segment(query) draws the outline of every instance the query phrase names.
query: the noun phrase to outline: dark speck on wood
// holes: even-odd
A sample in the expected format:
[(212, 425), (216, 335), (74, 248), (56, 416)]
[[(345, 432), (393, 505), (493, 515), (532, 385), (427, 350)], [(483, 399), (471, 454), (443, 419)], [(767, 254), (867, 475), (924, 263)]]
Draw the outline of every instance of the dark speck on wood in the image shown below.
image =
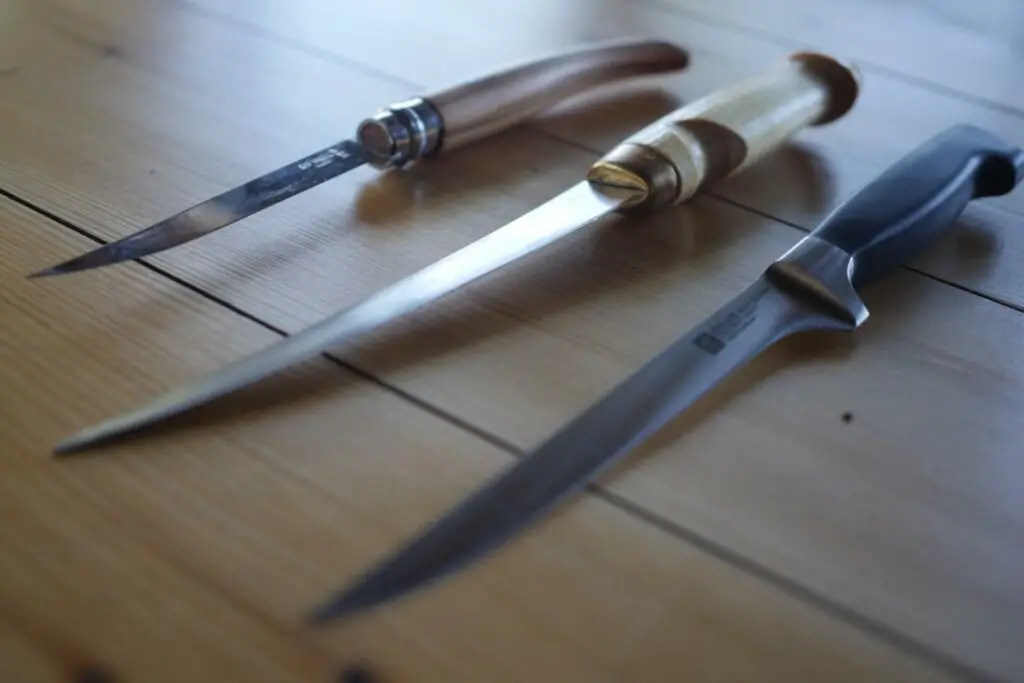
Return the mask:
[(853, 414), (850, 412), (844, 412), (842, 415), (842, 421), (845, 423), (849, 423), (851, 422), (853, 418)]
[(338, 683), (374, 683), (375, 678), (369, 668), (364, 665), (350, 665), (343, 670)]
[(124, 55), (122, 51), (118, 46), (114, 45), (105, 45), (102, 50), (104, 56), (110, 58), (122, 58)]
[(115, 679), (104, 670), (94, 667), (88, 667), (78, 672), (77, 676), (73, 679), (73, 683), (115, 683)]
[(12, 76), (16, 74), (20, 71), (20, 67), (16, 66), (11, 66), (7, 67), (0, 67), (0, 76)]

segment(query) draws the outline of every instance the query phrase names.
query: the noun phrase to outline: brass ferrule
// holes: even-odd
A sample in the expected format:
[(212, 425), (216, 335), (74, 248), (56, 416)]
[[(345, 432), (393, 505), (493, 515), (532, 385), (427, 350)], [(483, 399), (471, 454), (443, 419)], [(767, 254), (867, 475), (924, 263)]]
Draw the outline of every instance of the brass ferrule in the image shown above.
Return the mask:
[(593, 184), (639, 191), (637, 198), (628, 202), (622, 208), (634, 208), (657, 209), (673, 204), (678, 198), (681, 186), (681, 178), (672, 163), (659, 151), (649, 146), (630, 143), (625, 143), (616, 147), (590, 168), (587, 178)]

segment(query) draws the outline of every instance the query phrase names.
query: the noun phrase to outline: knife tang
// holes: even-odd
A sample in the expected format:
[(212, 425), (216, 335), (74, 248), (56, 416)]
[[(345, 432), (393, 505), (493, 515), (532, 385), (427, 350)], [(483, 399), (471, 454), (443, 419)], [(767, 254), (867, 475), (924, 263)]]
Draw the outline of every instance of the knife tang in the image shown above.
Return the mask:
[(689, 53), (680, 47), (666, 41), (629, 39), (597, 42), (513, 65), (493, 73), (382, 109), (358, 126), (357, 139), (370, 155), (370, 164), (378, 168), (401, 167), (415, 160), (429, 157), (467, 145), (516, 125), (563, 101), (597, 87), (628, 78), (665, 73), (685, 68), (689, 61)]
[(859, 94), (861, 77), (855, 68), (827, 55), (799, 51), (766, 72), (710, 94), (657, 120), (620, 143), (592, 166), (587, 178), (594, 184), (631, 188), (639, 191), (634, 205), (658, 208), (683, 202), (705, 187), (740, 172), (772, 152), (806, 127), (823, 125), (839, 119), (851, 109)]

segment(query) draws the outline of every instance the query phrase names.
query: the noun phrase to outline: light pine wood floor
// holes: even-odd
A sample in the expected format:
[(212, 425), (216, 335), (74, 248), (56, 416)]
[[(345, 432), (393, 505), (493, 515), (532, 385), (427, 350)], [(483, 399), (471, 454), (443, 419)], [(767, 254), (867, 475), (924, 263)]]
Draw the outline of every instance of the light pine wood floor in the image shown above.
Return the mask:
[[(300, 621), (309, 608), (546, 436), (739, 290), (849, 194), (927, 137), (956, 122), (973, 123), (1024, 145), (1024, 4), (1016, 0), (886, 2), (882, 0), (579, 0), (334, 2), (330, 0), (0, 0), (0, 682), (103, 681), (148, 683), (334, 681), (351, 662), (365, 662), (382, 681), (722, 682), (1023, 681), (1024, 664), (1024, 191), (970, 206), (955, 233), (864, 295), (873, 317), (852, 339), (826, 334), (784, 343), (732, 377), (588, 492), (458, 577), (366, 616), (314, 630)], [(633, 221), (605, 221), (374, 334), (280, 375), (175, 425), (79, 459), (57, 460), (49, 452), (57, 440), (191, 378), (273, 343), (489, 232), (570, 186), (614, 143), (657, 116), (809, 46), (856, 62), (865, 80), (861, 100), (843, 121), (802, 133), (791, 146), (683, 207)], [(208, 237), (148, 260), (61, 279), (27, 280), (24, 275), (128, 233), (343, 137), (377, 107), (582, 41), (637, 34), (668, 38), (692, 51), (685, 72), (617, 85), (566, 104), (527, 124), (400, 175), (360, 169)]]

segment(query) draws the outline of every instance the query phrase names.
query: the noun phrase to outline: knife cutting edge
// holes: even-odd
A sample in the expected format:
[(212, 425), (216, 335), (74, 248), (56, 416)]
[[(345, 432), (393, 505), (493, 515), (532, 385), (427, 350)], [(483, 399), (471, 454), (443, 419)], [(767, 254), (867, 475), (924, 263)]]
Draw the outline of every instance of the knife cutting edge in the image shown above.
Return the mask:
[(686, 50), (665, 41), (629, 39), (594, 43), (518, 64), (472, 81), (386, 107), (359, 124), (354, 139), (344, 140), (195, 205), (140, 231), (49, 268), (33, 273), (28, 277), (44, 277), (97, 268), (144, 257), (202, 237), (367, 163), (380, 170), (402, 168), (420, 159), (428, 159), (498, 133), (587, 90), (630, 77), (647, 76), (684, 69), (690, 61)]
[(427, 267), (375, 293), (363, 301), (269, 347), (156, 399), (139, 409), (79, 432), (55, 447), (56, 454), (68, 454), (178, 414), (261, 379), (282, 368), (315, 355), (334, 345), (422, 306), (612, 212), (645, 209), (662, 209), (685, 201), (707, 186), (741, 171), (773, 151), (808, 125), (823, 125), (846, 115), (859, 94), (859, 76), (854, 69), (826, 55), (799, 51), (763, 73), (711, 93), (660, 118), (623, 141), (591, 166), (586, 179), (512, 222)]
[(405, 593), (438, 580), (488, 553), (586, 484), (676, 416), (726, 376), (775, 343), (795, 333), (817, 330), (855, 331), (867, 320), (868, 312), (858, 293), (859, 288), (889, 273), (948, 229), (972, 199), (1009, 194), (1024, 176), (1024, 153), (981, 129), (965, 125), (952, 128), (927, 141), (837, 208), (814, 230), (768, 267), (760, 278), (517, 463), (465, 500), (397, 552), (311, 613), (311, 622), (318, 624), (390, 601)]

